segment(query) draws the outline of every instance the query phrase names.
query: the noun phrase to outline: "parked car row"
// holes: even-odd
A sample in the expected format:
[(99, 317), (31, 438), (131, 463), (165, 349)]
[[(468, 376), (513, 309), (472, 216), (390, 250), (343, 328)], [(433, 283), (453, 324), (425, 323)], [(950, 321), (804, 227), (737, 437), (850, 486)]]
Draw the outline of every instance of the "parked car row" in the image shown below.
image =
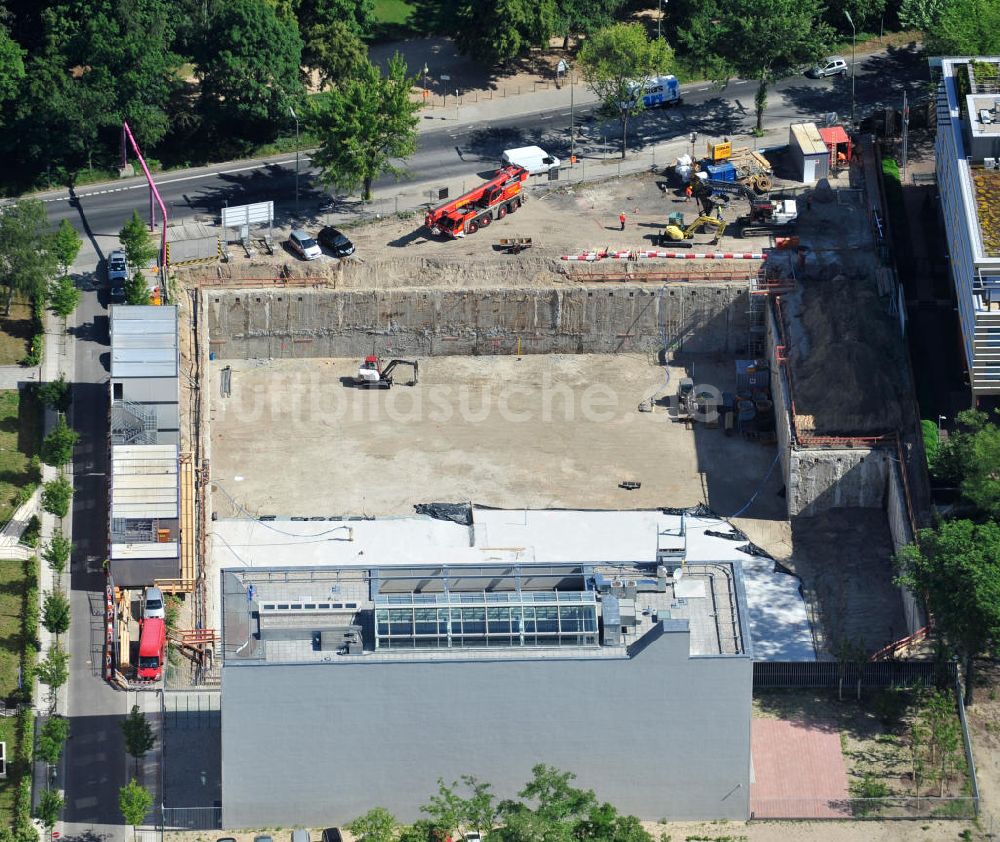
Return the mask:
[(314, 239), (305, 229), (292, 229), (288, 241), (289, 248), (304, 260), (312, 260), (318, 258), (322, 255), (322, 247), (326, 249), (336, 257), (341, 258), (349, 256), (355, 252), (355, 246), (342, 232), (330, 226), (325, 226)]

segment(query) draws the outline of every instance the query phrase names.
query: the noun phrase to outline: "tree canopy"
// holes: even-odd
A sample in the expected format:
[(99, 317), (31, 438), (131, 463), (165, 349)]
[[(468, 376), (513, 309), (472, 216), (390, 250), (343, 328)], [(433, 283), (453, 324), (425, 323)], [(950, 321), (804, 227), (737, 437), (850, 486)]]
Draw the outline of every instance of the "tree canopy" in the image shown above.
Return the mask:
[(238, 136), (260, 139), (273, 138), (288, 119), (288, 108), (300, 98), (302, 89), (299, 77), (302, 44), (295, 22), (279, 15), (273, 3), (263, 0), (230, 0), (217, 8), (211, 23), (211, 36), (199, 48), (196, 71), (201, 83), (200, 97), (203, 111), (212, 117), (212, 124), (219, 133), (233, 132)]
[(934, 27), (928, 34), (928, 47), (939, 55), (955, 55), (988, 56), (1000, 53), (1000, 5), (994, 0), (946, 0)]
[(455, 40), (458, 47), (463, 53), (491, 66), (505, 63), (526, 51), (533, 46), (542, 47), (556, 30), (557, 18), (556, 0), (495, 0), (486, 4), (472, 0), (462, 0), (457, 10)]
[(916, 543), (904, 548), (897, 556), (900, 583), (926, 598), (927, 606), (934, 618), (935, 628), (965, 661), (965, 702), (970, 705), (973, 696), (975, 656), (992, 648), (1000, 635), (1000, 525), (992, 521), (978, 524), (968, 520), (945, 521), (934, 529), (920, 530)]
[(27, 297), (44, 295), (50, 279), (56, 270), (57, 259), (52, 249), (47, 216), (44, 205), (38, 200), (26, 199), (4, 209), (0, 217), (0, 282), (7, 288), (6, 305), (7, 314), (15, 294)]
[(314, 106), (309, 116), (309, 124), (321, 144), (312, 156), (313, 164), (320, 169), (320, 179), (325, 184), (349, 191), (361, 187), (363, 199), (370, 199), (373, 182), (384, 173), (401, 174), (402, 170), (397, 162), (410, 156), (415, 150), (418, 103), (411, 101), (410, 89), (416, 80), (407, 75), (407, 66), (398, 53), (389, 62), (385, 76), (375, 66), (366, 62), (357, 75), (343, 81)]
[(956, 485), (967, 502), (976, 508), (974, 514), (987, 517), (1000, 518), (1000, 429), (996, 422), (1000, 417), (996, 414), (991, 416), (979, 410), (965, 410), (956, 416), (957, 426), (944, 443), (940, 445), (934, 463), (934, 474), (942, 481)]
[(642, 92), (651, 77), (670, 72), (673, 62), (673, 52), (664, 40), (648, 38), (642, 25), (634, 23), (616, 25), (599, 30), (586, 40), (579, 54), (579, 63), (584, 77), (607, 111), (616, 115), (622, 127), (622, 158), (626, 156), (628, 120), (643, 110)]

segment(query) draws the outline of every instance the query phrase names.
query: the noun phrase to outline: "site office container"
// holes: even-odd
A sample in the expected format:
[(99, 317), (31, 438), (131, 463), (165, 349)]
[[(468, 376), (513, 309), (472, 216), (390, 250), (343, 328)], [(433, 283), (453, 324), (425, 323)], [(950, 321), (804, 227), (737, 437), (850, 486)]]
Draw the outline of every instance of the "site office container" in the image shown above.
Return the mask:
[(137, 677), (141, 680), (153, 681), (161, 678), (166, 654), (166, 644), (167, 644), (165, 623), (162, 618), (149, 618), (142, 622), (140, 633), (139, 651)]

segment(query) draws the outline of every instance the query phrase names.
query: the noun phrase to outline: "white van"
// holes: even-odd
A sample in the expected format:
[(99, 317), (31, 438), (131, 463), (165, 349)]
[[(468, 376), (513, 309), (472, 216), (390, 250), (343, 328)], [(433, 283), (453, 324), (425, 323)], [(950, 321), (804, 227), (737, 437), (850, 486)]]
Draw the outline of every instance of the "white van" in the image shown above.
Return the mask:
[(520, 148), (505, 150), (502, 154), (501, 161), (504, 166), (513, 164), (523, 167), (532, 175), (546, 173), (560, 166), (560, 160), (546, 152), (538, 146), (528, 146)]

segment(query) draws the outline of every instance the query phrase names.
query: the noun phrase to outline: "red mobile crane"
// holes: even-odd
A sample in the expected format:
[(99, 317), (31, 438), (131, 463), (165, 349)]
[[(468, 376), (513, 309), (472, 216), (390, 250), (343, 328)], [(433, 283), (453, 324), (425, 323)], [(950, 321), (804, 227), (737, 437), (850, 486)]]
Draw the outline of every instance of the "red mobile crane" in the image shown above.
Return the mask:
[(495, 176), (474, 189), (429, 211), (425, 219), (425, 225), (433, 234), (456, 238), (473, 233), (490, 224), (494, 218), (501, 219), (509, 213), (514, 213), (527, 198), (522, 192), (522, 186), (530, 174), (525, 168), (512, 164), (498, 170)]

